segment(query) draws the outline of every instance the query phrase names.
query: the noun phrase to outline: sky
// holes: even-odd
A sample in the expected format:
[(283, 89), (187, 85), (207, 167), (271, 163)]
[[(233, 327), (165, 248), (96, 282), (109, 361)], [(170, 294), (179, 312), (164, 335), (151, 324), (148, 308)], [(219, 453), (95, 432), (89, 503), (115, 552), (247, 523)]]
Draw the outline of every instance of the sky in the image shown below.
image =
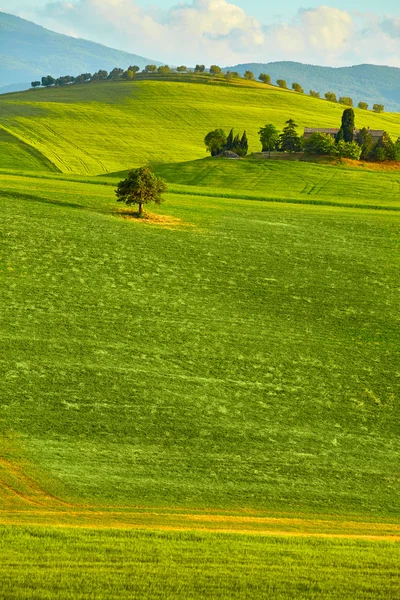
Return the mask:
[(400, 4), (398, 0), (382, 0), (378, 2), (355, 0), (329, 2), (325, 4), (314, 0), (308, 0), (303, 4), (297, 0), (286, 0), (280, 3), (263, 0), (153, 0), (47, 0), (0, 0), (0, 10), (20, 16), (58, 32), (87, 39), (173, 65), (218, 64), (225, 66), (248, 62), (265, 62), (290, 60), (327, 66), (340, 66), (365, 63), (384, 64), (400, 67)]

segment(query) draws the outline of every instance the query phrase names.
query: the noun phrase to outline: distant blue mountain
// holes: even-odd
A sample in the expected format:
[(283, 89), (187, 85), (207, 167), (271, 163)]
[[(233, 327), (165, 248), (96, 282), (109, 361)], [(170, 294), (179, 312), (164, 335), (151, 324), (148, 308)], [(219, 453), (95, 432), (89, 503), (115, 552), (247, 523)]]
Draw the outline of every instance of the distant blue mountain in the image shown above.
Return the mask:
[[(85, 72), (94, 72), (100, 69), (110, 70), (115, 67), (126, 68), (130, 65), (136, 65), (142, 68), (149, 63), (158, 65), (162, 63), (144, 57), (109, 48), (100, 44), (56, 33), (48, 30), (31, 22), (0, 11), (0, 89), (16, 83), (24, 89), (30, 85), (31, 81), (48, 74), (56, 77), (64, 75), (75, 75)], [(16, 90), (7, 89), (2, 91), (16, 91)], [(28, 84), (17, 82), (29, 82)]]
[(367, 102), (371, 108), (374, 103), (384, 104), (386, 110), (400, 112), (400, 68), (365, 64), (354, 66), (337, 68), (316, 66), (294, 62), (273, 62), (269, 63), (252, 63), (242, 64), (226, 67), (224, 71), (228, 70), (237, 71), (242, 74), (247, 70), (253, 71), (257, 78), (260, 73), (270, 74), (273, 84), (278, 79), (286, 79), (289, 88), (294, 81), (300, 83), (306, 94), (311, 89), (320, 92), (322, 98), (326, 91), (331, 91), (340, 96), (351, 96), (356, 106), (360, 100)]

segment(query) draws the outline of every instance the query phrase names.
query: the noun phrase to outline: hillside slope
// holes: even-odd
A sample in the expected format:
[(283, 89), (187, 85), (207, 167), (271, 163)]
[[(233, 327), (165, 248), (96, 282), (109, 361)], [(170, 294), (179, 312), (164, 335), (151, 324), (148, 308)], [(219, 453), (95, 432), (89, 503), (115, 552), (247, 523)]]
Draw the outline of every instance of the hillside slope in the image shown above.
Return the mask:
[(84, 72), (91, 72), (101, 69), (109, 70), (117, 66), (126, 68), (131, 64), (135, 64), (142, 68), (148, 63), (160, 64), (146, 58), (117, 50), (92, 42), (56, 33), (28, 21), (7, 13), (0, 12), (0, 33), (2, 50), (0, 56), (0, 87), (21, 82), (29, 82), (49, 73), (55, 77), (68, 74), (74, 75)]
[(367, 64), (336, 68), (311, 65), (287, 61), (268, 63), (252, 63), (236, 65), (229, 68), (242, 74), (247, 70), (253, 71), (257, 77), (261, 73), (269, 73), (274, 83), (279, 77), (287, 80), (288, 86), (291, 87), (292, 82), (299, 82), (307, 94), (312, 89), (319, 91), (322, 97), (325, 92), (330, 91), (335, 92), (338, 96), (351, 96), (357, 105), (359, 101), (365, 101), (369, 103), (371, 108), (374, 103), (382, 103), (389, 111), (400, 111), (400, 68)]
[[(17, 93), (0, 97), (0, 125), (39, 151), (62, 172), (96, 174), (117, 171), (148, 162), (166, 162), (187, 161), (204, 157), (206, 152), (203, 140), (208, 131), (220, 127), (228, 131), (233, 126), (238, 131), (247, 130), (251, 152), (260, 150), (258, 129), (266, 123), (271, 122), (281, 129), (288, 118), (295, 118), (301, 131), (304, 126), (333, 127), (340, 125), (343, 106), (312, 98), (254, 82), (227, 85), (211, 79), (204, 83), (189, 83), (183, 81), (146, 81), (91, 84)], [(371, 112), (356, 110), (356, 125), (388, 130), (394, 138), (400, 136), (400, 116), (394, 113), (375, 114)]]

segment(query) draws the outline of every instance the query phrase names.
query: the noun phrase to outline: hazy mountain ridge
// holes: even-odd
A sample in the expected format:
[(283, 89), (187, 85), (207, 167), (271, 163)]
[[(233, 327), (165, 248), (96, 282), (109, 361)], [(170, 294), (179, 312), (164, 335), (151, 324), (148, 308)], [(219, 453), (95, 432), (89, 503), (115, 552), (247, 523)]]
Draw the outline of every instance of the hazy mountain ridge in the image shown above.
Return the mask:
[(237, 71), (242, 74), (247, 70), (253, 71), (257, 78), (260, 73), (266, 73), (270, 75), (274, 84), (278, 78), (286, 79), (289, 89), (294, 81), (300, 83), (307, 94), (310, 89), (318, 91), (323, 98), (324, 92), (331, 91), (340, 96), (351, 96), (356, 106), (359, 101), (366, 101), (371, 107), (375, 103), (384, 104), (386, 110), (400, 112), (400, 68), (376, 65), (365, 64), (348, 67), (326, 67), (304, 64), (296, 62), (283, 62), (239, 64), (223, 69)]
[(125, 68), (132, 64), (136, 64), (141, 68), (150, 63), (159, 65), (159, 62), (137, 55), (109, 48), (97, 43), (56, 33), (28, 21), (0, 11), (0, 88), (16, 84), (23, 87), (25, 82), (30, 82), (34, 79), (38, 79), (44, 75), (50, 74), (56, 77), (67, 74), (76, 75), (82, 72), (92, 72), (102, 69), (110, 70), (115, 67), (121, 67)]

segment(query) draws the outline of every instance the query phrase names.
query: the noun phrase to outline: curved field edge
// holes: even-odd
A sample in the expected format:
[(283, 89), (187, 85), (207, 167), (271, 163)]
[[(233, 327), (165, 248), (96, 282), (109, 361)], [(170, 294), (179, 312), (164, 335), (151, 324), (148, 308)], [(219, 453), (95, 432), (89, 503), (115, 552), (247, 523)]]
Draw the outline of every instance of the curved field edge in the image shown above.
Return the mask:
[(37, 149), (32, 146), (19, 135), (12, 133), (6, 128), (0, 126), (0, 169), (3, 170), (11, 171), (17, 167), (20, 171), (37, 172), (41, 173), (46, 172), (61, 172), (48, 158)]

